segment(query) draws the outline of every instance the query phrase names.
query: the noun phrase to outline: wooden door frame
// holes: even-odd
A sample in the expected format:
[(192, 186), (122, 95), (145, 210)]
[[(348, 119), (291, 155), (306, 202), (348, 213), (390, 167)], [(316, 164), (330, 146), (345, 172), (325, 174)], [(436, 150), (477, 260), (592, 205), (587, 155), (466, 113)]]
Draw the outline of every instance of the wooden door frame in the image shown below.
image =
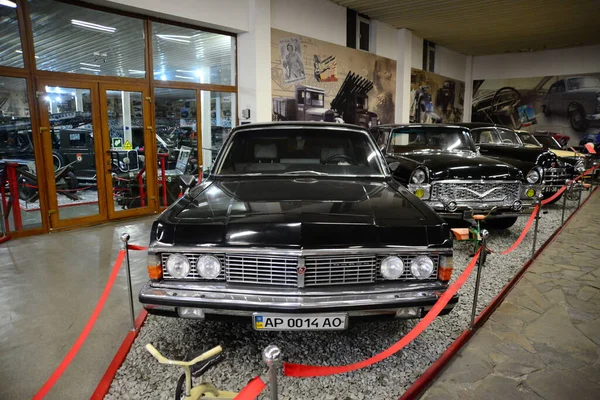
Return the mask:
[[(104, 175), (105, 200), (107, 204), (108, 218), (111, 220), (136, 216), (149, 215), (157, 212), (158, 208), (157, 161), (155, 140), (152, 114), (153, 112), (149, 84), (126, 84), (117, 82), (99, 83), (100, 111), (102, 131), (102, 161), (105, 168)], [(143, 126), (144, 134), (144, 146), (146, 182), (147, 202), (146, 206), (133, 209), (123, 210), (115, 210), (115, 206), (112, 187), (111, 169), (106, 167), (111, 161), (109, 153), (110, 147), (110, 133), (108, 123), (108, 108), (106, 92), (110, 90), (115, 91), (142, 92), (142, 98)], [(152, 154), (152, 158), (147, 156)]]
[[(105, 187), (103, 169), (99, 170), (102, 166), (101, 142), (94, 140), (94, 149), (95, 155), (99, 212), (95, 215), (65, 219), (60, 219), (60, 212), (57, 199), (56, 184), (54, 178), (54, 167), (52, 153), (52, 146), (49, 113), (45, 104), (45, 99), (38, 97), (37, 102), (39, 113), (41, 148), (43, 167), (46, 178), (45, 185), (47, 196), (47, 213), (42, 218), (47, 218), (49, 230), (61, 229), (107, 221), (107, 207), (105, 197), (101, 191)], [(92, 103), (92, 109), (91, 114), (93, 130), (99, 132), (101, 128), (98, 83), (75, 80), (54, 79), (36, 78), (36, 84), (37, 92), (45, 92), (45, 87), (49, 86), (89, 90)], [(49, 133), (45, 134), (42, 128), (47, 128)]]

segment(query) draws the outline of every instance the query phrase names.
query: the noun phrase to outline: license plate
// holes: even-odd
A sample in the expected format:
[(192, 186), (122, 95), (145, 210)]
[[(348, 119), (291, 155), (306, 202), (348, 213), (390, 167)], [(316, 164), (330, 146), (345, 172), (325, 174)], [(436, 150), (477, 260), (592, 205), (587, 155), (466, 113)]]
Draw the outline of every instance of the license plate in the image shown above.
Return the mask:
[(255, 330), (264, 331), (269, 330), (280, 331), (303, 330), (342, 330), (347, 328), (347, 314), (330, 314), (308, 315), (270, 314), (272, 313), (253, 313), (253, 326)]

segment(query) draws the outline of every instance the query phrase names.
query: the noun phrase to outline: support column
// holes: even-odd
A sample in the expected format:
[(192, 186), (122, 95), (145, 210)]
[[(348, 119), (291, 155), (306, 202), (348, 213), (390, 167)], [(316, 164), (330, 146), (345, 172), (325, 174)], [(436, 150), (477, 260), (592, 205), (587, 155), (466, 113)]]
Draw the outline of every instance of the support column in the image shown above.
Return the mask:
[(250, 122), (264, 122), (272, 120), (271, 71), (271, 0), (249, 0), (250, 16), (249, 31), (238, 35), (238, 54), (239, 58), (238, 67), (238, 84), (239, 104), (238, 111), (241, 120), (241, 109), (250, 109), (251, 113)]
[(84, 89), (75, 89), (75, 95), (76, 111), (79, 112), (83, 112), (83, 93)]
[(202, 131), (201, 141), (202, 145), (202, 158), (203, 170), (207, 171), (211, 165), (212, 161), (212, 138), (211, 125), (212, 127), (211, 118), (211, 91), (201, 91), (201, 95)]
[(405, 28), (397, 30), (397, 58), (396, 81), (396, 100), (395, 123), (409, 123), (410, 105), (411, 100), (410, 95), (411, 62), (412, 50), (412, 32)]
[(123, 116), (122, 117), (123, 125), (124, 139), (123, 144), (128, 141), (133, 145), (132, 139), (131, 124), (131, 107), (130, 92), (125, 91), (121, 91), (122, 109)]
[(463, 118), (463, 122), (471, 122), (472, 110), (473, 83), (472, 74), (473, 56), (469, 55), (466, 60), (465, 78), (465, 88), (464, 103)]

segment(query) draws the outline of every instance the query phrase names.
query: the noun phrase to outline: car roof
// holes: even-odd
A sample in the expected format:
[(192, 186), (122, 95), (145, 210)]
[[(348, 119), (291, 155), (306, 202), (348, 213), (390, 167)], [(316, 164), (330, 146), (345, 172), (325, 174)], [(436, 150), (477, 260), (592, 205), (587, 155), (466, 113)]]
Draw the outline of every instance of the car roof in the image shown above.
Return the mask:
[(445, 128), (462, 128), (464, 127), (458, 124), (421, 124), (413, 123), (411, 124), (385, 124), (379, 125), (372, 128), (381, 127), (395, 128), (402, 127), (423, 127), (440, 128), (444, 127)]
[(292, 127), (324, 128), (342, 128), (365, 132), (368, 132), (366, 128), (358, 125), (341, 123), (325, 122), (301, 121), (280, 121), (276, 122), (266, 122), (245, 124), (236, 127), (231, 131), (240, 131), (249, 129), (262, 128)]

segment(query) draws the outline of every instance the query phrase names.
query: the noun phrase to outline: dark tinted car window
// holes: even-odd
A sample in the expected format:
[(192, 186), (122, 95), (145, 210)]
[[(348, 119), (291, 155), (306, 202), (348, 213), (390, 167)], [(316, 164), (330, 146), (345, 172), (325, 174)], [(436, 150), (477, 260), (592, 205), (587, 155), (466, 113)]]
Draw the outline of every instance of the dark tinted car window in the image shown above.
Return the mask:
[(416, 150), (433, 150), (444, 151), (463, 150), (474, 151), (474, 146), (467, 132), (460, 128), (428, 127), (417, 126), (415, 127), (406, 127), (393, 130), (391, 139), (388, 150), (391, 153), (399, 153), (410, 152)]
[(383, 162), (380, 153), (369, 136), (360, 132), (331, 129), (311, 129), (301, 128), (271, 129), (267, 128), (237, 132), (224, 152), (224, 160), (216, 175), (270, 174), (283, 175), (383, 175), (382, 168)]

